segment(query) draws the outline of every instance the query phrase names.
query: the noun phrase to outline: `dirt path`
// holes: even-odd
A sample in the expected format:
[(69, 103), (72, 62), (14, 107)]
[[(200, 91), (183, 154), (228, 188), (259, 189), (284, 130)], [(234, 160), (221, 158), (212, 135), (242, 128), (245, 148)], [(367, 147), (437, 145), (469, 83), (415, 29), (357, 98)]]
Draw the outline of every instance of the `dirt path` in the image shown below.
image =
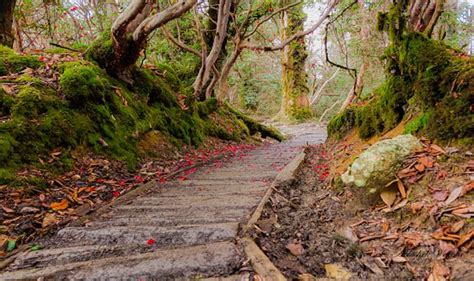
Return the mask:
[(115, 206), (109, 211), (87, 222), (84, 226), (67, 227), (59, 231), (54, 237), (42, 242), (43, 250), (20, 254), (4, 273), (0, 273), (0, 280), (49, 278), (62, 279), (120, 279), (151, 278), (156, 279), (225, 276), (236, 273), (241, 267), (245, 258), (235, 241), (241, 224), (245, 223), (278, 173), (307, 143), (311, 144), (323, 142), (326, 136), (324, 129), (308, 125), (282, 127), (282, 131), (295, 136), (286, 142), (261, 147), (228, 160), (216, 161), (200, 168), (194, 173), (166, 183), (155, 183), (147, 186), (148, 192), (131, 199), (128, 203)]

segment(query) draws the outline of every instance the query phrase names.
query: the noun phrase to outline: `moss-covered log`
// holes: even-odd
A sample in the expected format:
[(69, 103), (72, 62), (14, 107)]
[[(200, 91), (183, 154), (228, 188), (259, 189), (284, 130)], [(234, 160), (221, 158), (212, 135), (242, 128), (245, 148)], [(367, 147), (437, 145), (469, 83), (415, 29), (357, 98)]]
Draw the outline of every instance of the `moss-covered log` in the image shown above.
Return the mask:
[(234, 114), (245, 123), (245, 124), (248, 128), (251, 135), (253, 135), (257, 133), (260, 133), (263, 138), (269, 137), (279, 141), (281, 141), (285, 140), (285, 137), (278, 129), (267, 126), (266, 126), (251, 118), (245, 115), (226, 103), (225, 106), (228, 110)]

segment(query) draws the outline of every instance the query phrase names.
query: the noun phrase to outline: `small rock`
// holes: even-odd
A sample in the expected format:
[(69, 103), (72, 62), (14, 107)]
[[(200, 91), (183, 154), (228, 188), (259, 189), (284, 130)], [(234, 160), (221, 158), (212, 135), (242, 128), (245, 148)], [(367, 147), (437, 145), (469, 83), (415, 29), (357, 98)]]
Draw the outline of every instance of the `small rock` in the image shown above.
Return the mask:
[(28, 214), (40, 212), (40, 209), (32, 207), (23, 207), (20, 211), (21, 214)]

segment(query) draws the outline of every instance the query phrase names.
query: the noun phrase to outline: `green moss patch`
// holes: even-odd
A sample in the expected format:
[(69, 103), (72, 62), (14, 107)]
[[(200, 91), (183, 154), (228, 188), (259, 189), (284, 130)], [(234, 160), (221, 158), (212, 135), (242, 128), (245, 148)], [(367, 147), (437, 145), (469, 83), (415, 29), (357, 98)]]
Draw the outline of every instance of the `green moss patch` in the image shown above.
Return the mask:
[(0, 44), (0, 76), (7, 75), (11, 73), (15, 73), (20, 71), (26, 68), (37, 68), (42, 65), (41, 61), (37, 58), (33, 56), (29, 56), (17, 54), (11, 49)]
[(393, 128), (405, 118), (408, 112), (417, 112), (418, 116), (409, 122), (406, 128), (407, 132), (413, 133), (417, 132), (441, 140), (472, 138), (474, 130), (474, 118), (471, 106), (474, 101), (474, 89), (472, 80), (474, 75), (474, 59), (463, 55), (440, 42), (430, 39), (419, 33), (412, 32), (401, 36), (400, 40), (388, 47), (384, 56), (387, 63), (387, 79), (376, 91), (372, 99), (363, 106), (353, 106), (332, 119), (327, 127), (331, 136), (340, 137), (351, 128), (355, 127), (359, 128), (360, 137), (367, 138), (387, 131)]

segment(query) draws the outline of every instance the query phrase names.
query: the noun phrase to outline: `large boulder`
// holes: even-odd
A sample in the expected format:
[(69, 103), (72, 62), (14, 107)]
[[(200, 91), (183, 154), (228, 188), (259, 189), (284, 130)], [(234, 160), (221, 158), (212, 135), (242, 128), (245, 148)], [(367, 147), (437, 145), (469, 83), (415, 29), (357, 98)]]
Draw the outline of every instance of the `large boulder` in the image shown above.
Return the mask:
[(422, 143), (414, 136), (407, 134), (380, 141), (371, 146), (362, 153), (358, 157), (341, 177), (342, 181), (346, 184), (353, 184), (357, 186), (366, 188), (368, 192), (372, 194), (377, 193), (387, 184), (394, 179), (396, 174), (399, 170), (404, 160), (413, 152), (422, 148)]

